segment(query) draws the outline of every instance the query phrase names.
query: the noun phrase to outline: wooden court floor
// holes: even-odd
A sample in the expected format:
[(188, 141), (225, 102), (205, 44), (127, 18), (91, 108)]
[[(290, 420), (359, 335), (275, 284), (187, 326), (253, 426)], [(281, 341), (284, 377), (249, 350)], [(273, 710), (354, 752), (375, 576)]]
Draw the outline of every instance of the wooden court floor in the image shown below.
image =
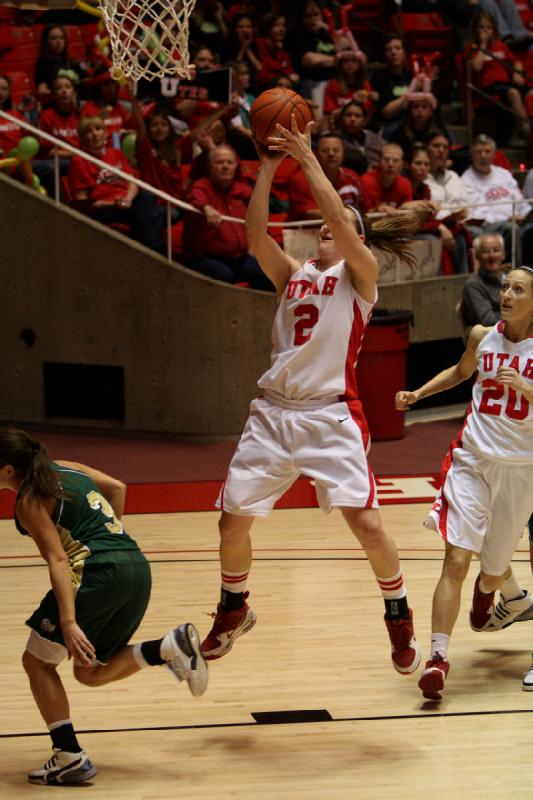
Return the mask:
[[(50, 744), (19, 663), (28, 632), (23, 623), (48, 587), (47, 572), (31, 543), (18, 535), (10, 521), (0, 521), (0, 685), (2, 713), (0, 720), (0, 798), (4, 800), (48, 794), (131, 800), (230, 798), (241, 800), (284, 800), (304, 798), (374, 800), (443, 797), (447, 800), (533, 798), (533, 780), (528, 749), (533, 722), (533, 694), (521, 691), (521, 676), (529, 667), (533, 642), (533, 623), (521, 623), (494, 634), (475, 634), (468, 626), (468, 607), (476, 570), (474, 564), (465, 587), (463, 607), (450, 650), (451, 670), (442, 704), (425, 704), (417, 687), (417, 676), (401, 676), (392, 669), (381, 600), (365, 558), (337, 512), (327, 516), (316, 509), (279, 511), (254, 526), (255, 561), (249, 585), (258, 623), (225, 658), (211, 664), (209, 691), (197, 701), (163, 668), (148, 669), (125, 681), (97, 690), (76, 684), (66, 663), (62, 668), (80, 740), (99, 770), (92, 784), (81, 788), (36, 787), (26, 783), (26, 773), (49, 758)], [(182, 621), (193, 621), (204, 636), (217, 600), (219, 579), (216, 513), (127, 516), (125, 525), (151, 560), (154, 583), (152, 602), (136, 639), (155, 638)], [(420, 527), (428, 505), (385, 506), (381, 513), (400, 548), (418, 635), (427, 658), (432, 592), (440, 570), (442, 548), (437, 536)], [(525, 537), (513, 563), (523, 586), (533, 588)], [(283, 724), (276, 712), (323, 711), (332, 719)], [(259, 712), (273, 712), (266, 725), (253, 717)]]

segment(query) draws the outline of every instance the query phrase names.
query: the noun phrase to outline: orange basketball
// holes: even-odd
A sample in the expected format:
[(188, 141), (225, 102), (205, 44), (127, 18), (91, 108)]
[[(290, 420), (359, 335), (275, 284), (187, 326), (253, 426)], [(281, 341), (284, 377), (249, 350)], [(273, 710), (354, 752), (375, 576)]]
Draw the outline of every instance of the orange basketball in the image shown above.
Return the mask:
[(274, 88), (262, 92), (253, 103), (250, 110), (250, 126), (254, 139), (266, 147), (269, 145), (268, 137), (275, 135), (275, 126), (279, 124), (290, 130), (291, 126), (291, 115), (294, 113), (298, 129), (303, 132), (306, 126), (313, 118), (308, 104), (298, 93), (286, 88)]

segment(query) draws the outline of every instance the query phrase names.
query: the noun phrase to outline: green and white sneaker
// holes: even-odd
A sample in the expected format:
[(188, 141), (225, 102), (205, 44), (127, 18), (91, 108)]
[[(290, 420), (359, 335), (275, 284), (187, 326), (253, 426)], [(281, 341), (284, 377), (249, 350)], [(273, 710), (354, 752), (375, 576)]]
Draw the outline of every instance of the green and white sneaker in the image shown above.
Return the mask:
[(199, 635), (194, 625), (190, 623), (186, 623), (170, 631), (163, 639), (160, 650), (162, 658), (166, 659), (168, 668), (180, 682), (186, 680), (192, 695), (199, 698), (206, 690), (208, 682), (208, 666), (201, 652)]
[(55, 748), (52, 757), (46, 762), (42, 768), (29, 772), (28, 781), (35, 784), (54, 785), (66, 785), (79, 784), (88, 781), (96, 775), (97, 771), (93, 764), (85, 752), (71, 753)]

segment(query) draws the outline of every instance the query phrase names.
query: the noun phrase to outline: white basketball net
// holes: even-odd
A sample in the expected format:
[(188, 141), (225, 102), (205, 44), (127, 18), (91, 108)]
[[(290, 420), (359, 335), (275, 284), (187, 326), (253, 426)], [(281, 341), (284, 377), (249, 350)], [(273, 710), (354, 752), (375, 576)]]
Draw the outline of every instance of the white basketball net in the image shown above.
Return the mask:
[(193, 67), (189, 63), (188, 39), (189, 29), (189, 18), (196, 0), (131, 0), (99, 0), (111, 46), (114, 77), (118, 78), (122, 76), (136, 80), (143, 78), (150, 80), (165, 75), (176, 75), (183, 78), (190, 78)]

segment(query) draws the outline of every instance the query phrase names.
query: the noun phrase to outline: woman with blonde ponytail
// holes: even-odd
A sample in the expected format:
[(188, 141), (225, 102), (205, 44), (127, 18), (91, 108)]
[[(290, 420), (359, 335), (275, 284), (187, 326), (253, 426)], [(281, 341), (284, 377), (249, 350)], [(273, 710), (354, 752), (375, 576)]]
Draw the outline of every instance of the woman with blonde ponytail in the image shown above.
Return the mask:
[(192, 694), (198, 696), (204, 692), (207, 684), (207, 666), (199, 651), (200, 644), (196, 629), (189, 623), (179, 626), (160, 639), (129, 645), (129, 640), (141, 622), (149, 600), (151, 585), (150, 567), (137, 545), (126, 533), (122, 524), (126, 488), (123, 483), (95, 469), (67, 461), (50, 461), (45, 447), (22, 430), (0, 429), (0, 488), (16, 492), (15, 523), (20, 534), (31, 536), (48, 566), (52, 588), (26, 623), (31, 630), (22, 660), (37, 706), (49, 729), (54, 754), (42, 767), (29, 773), (29, 782), (52, 785), (85, 783), (95, 776), (96, 768), (79, 744), (70, 718), (69, 701), (56, 668), (67, 656), (73, 660), (75, 679), (88, 686), (100, 686), (132, 675), (143, 667), (166, 664), (178, 680), (187, 680)]
[[(378, 264), (367, 244), (413, 262), (408, 243), (416, 223), (400, 215), (392, 221), (371, 223), (354, 208), (346, 208), (310, 148), (310, 124), (305, 133), (299, 133), (293, 117), (292, 131), (278, 127), (269, 153), (257, 146), (262, 165), (248, 209), (246, 222), (250, 249), (278, 291), (279, 305), (274, 322), (272, 364), (258, 382), (263, 395), (252, 403), (250, 415), (219, 499), (220, 517), (221, 598), (212, 629), (201, 647), (206, 659), (218, 659), (230, 650), (236, 638), (254, 626), (257, 617), (247, 603), (246, 584), (252, 558), (250, 531), (254, 518), (267, 515), (283, 492), (302, 474), (314, 479), (320, 505), (325, 512), (337, 507), (366, 552), (385, 602), (385, 621), (392, 647), (392, 663), (396, 670), (407, 675), (417, 669), (420, 656), (396, 545), (383, 529), (378, 509), (375, 482), (365, 454), (370, 446), (368, 430), (357, 392), (355, 366), (367, 323), (377, 300)], [(299, 163), (325, 221), (319, 232), (318, 258), (302, 265), (282, 251), (267, 231), (270, 186), (278, 164), (286, 154), (293, 156)]]

